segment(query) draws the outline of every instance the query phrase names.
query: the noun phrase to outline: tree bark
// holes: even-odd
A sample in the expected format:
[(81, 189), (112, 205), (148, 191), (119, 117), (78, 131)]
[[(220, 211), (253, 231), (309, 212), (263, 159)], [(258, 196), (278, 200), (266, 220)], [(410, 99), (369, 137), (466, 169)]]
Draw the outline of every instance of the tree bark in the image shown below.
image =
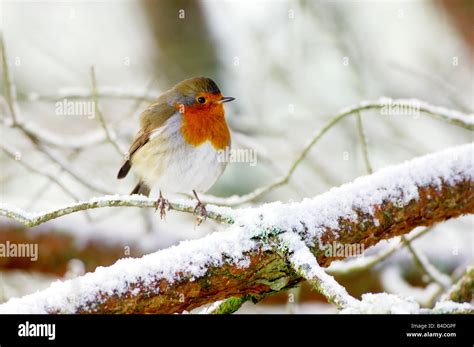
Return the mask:
[[(398, 166), (382, 170), (310, 200), (291, 204), (278, 204), (234, 211), (234, 223), (227, 231), (211, 234), (204, 239), (190, 241), (170, 249), (154, 253), (151, 258), (132, 259), (74, 280), (56, 285), (42, 292), (8, 302), (0, 307), (0, 311), (49, 313), (177, 313), (230, 297), (258, 300), (275, 292), (292, 287), (303, 279), (291, 265), (292, 252), (282, 240), (285, 233), (296, 236), (306, 244), (321, 266), (327, 266), (335, 259), (341, 259), (347, 255), (328, 256), (324, 248), (336, 242), (340, 244), (360, 244), (365, 248), (398, 235), (406, 234), (418, 226), (427, 226), (466, 214), (474, 213), (474, 182), (472, 170), (472, 144), (413, 160)], [(244, 262), (236, 261), (233, 243), (241, 240), (246, 245), (237, 249)], [(101, 289), (101, 284), (109, 281), (119, 284), (116, 289)], [(317, 223), (322, 232), (315, 233), (312, 223)], [(381, 203), (373, 203), (372, 196), (378, 196)], [(59, 295), (56, 301), (49, 300), (52, 295)], [(217, 245), (219, 249), (209, 248), (211, 243)], [(341, 204), (334, 205), (335, 200), (343, 200)], [(352, 211), (352, 217), (348, 217), (348, 211)], [(330, 208), (340, 207), (336, 212)], [(70, 306), (65, 307), (60, 303), (66, 303)], [(168, 259), (174, 256), (178, 259)]]

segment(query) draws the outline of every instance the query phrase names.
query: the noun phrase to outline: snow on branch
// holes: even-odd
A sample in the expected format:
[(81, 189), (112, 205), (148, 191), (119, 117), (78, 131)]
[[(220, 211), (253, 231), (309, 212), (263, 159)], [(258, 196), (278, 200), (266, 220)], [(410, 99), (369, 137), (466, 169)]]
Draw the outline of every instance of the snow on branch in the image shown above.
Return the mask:
[(319, 265), (307, 245), (301, 240), (297, 234), (293, 233), (285, 233), (279, 236), (283, 246), (293, 267), (296, 271), (299, 274), (328, 299), (328, 301), (334, 304), (337, 308), (342, 309), (353, 305), (358, 301), (349, 295), (344, 287), (337, 283), (334, 278), (325, 272)]
[(373, 110), (380, 110), (380, 113), (386, 116), (404, 114), (400, 110), (413, 115), (423, 113), (432, 117), (469, 130), (474, 130), (474, 114), (466, 114), (455, 110), (451, 110), (441, 107), (432, 105), (420, 100), (414, 99), (392, 99), (384, 97), (374, 101), (363, 101), (358, 104), (342, 109), (321, 128), (312, 137), (296, 157), (285, 174), (266, 186), (260, 187), (249, 193), (241, 196), (235, 196), (224, 198), (209, 196), (200, 197), (207, 202), (221, 205), (232, 206), (240, 205), (252, 201), (273, 190), (288, 183), (297, 168), (309, 152), (319, 141), (326, 133), (342, 120), (351, 115), (356, 115), (357, 119), (359, 135), (363, 140), (363, 147), (365, 164), (370, 171), (372, 171), (371, 166), (367, 159), (367, 154), (366, 141), (360, 121), (362, 111)]
[[(21, 298), (13, 299), (0, 306), (0, 312), (43, 313), (130, 313), (134, 312), (167, 313), (181, 312), (231, 297), (259, 300), (264, 296), (294, 286), (306, 277), (332, 301), (343, 307), (354, 308), (353, 302), (337, 284), (321, 273), (307, 251), (292, 247), (288, 240), (301, 240), (300, 245), (305, 244), (320, 266), (326, 266), (336, 259), (342, 259), (345, 255), (334, 257), (326, 253), (326, 247), (336, 242), (343, 245), (359, 244), (368, 247), (382, 240), (407, 233), (418, 226), (426, 226), (468, 213), (474, 213), (474, 193), (473, 144), (467, 144), (415, 159), (396, 166), (384, 169), (302, 202), (285, 204), (278, 202), (255, 208), (233, 209), (209, 206), (208, 211), (225, 217), (224, 221), (231, 223), (226, 231), (213, 233), (201, 239), (182, 242), (178, 245), (137, 259), (121, 259), (113, 265), (65, 282), (56, 282), (48, 289)], [(38, 223), (91, 207), (122, 206), (152, 207), (153, 200), (135, 196), (117, 196), (100, 198), (45, 213), (31, 215), (4, 205), (0, 209), (2, 214), (25, 223)], [(449, 302), (438, 307), (437, 310), (472, 311), (472, 306), (459, 307)], [(187, 213), (193, 206), (188, 202), (181, 205)]]
[[(44, 223), (50, 220), (81, 211), (109, 207), (128, 207), (151, 208), (155, 208), (156, 199), (150, 198), (140, 195), (107, 195), (105, 196), (91, 199), (87, 201), (82, 201), (47, 211), (34, 213), (27, 212), (15, 206), (0, 202), (0, 215), (17, 221), (28, 227), (36, 226)], [(233, 222), (231, 210), (228, 208), (212, 206), (207, 209), (207, 217), (214, 220), (228, 224)], [(182, 200), (170, 201), (170, 209), (177, 211), (189, 213), (194, 213), (195, 201)]]

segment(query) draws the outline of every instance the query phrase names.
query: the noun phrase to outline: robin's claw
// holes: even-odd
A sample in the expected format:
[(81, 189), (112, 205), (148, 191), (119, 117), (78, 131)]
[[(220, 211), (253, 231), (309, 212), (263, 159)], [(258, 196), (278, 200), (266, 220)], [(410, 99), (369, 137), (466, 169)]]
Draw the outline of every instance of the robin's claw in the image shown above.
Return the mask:
[(195, 207), (194, 209), (194, 213), (197, 217), (197, 226), (199, 226), (202, 222), (206, 220), (208, 215), (205, 206), (205, 204), (201, 202), (195, 190), (193, 190), (193, 193), (198, 202)]
[(159, 197), (155, 203), (155, 213), (159, 208), (160, 212), (160, 217), (161, 219), (165, 219), (166, 215), (166, 209), (170, 210), (171, 209), (171, 205), (169, 204), (168, 200), (164, 198), (161, 191)]

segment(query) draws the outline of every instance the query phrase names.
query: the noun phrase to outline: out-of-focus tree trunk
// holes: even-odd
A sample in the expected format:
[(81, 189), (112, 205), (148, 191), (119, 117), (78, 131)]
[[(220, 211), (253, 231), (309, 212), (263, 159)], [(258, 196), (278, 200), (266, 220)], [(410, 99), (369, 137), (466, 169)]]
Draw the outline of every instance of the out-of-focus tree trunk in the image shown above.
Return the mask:
[(474, 2), (471, 0), (441, 0), (441, 6), (448, 14), (454, 27), (459, 31), (466, 44), (472, 49), (474, 46), (474, 32), (473, 28), (474, 6)]
[(189, 0), (166, 0), (162, 1), (150, 0), (142, 0), (143, 7), (148, 23), (156, 42), (156, 59), (154, 56), (156, 70), (160, 78), (164, 78), (167, 84), (173, 84), (184, 79), (196, 76), (205, 75), (213, 78), (217, 78), (217, 65), (216, 48), (212, 40), (203, 7), (201, 2)]

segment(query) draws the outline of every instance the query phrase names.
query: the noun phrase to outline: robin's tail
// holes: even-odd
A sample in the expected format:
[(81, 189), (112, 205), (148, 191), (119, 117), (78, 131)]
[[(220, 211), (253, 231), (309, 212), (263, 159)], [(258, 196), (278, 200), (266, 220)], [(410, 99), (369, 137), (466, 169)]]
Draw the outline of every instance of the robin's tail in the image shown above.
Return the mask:
[(130, 194), (133, 195), (133, 194), (137, 194), (147, 196), (149, 196), (151, 190), (144, 182), (140, 181), (137, 184)]

